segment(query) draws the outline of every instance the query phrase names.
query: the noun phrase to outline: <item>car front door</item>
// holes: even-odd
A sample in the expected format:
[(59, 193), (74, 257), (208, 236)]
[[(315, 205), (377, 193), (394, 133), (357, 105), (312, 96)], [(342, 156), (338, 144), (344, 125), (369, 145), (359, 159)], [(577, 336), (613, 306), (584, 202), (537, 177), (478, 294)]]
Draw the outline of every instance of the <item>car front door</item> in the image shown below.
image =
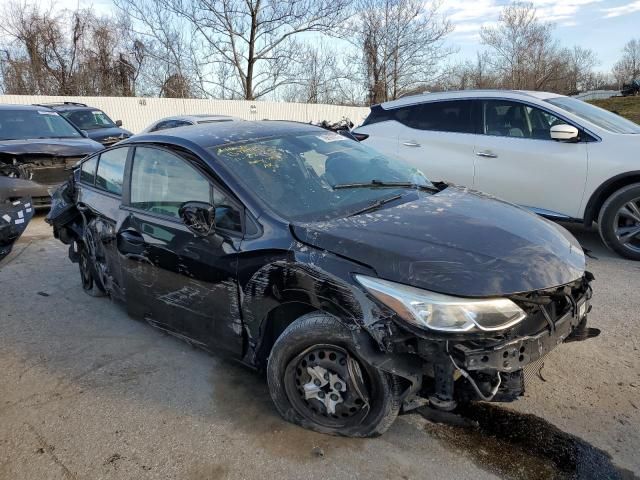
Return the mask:
[(560, 142), (550, 139), (550, 128), (554, 125), (568, 123), (550, 112), (531, 105), (511, 100), (482, 100), (481, 104), (482, 118), (482, 131), (475, 146), (476, 166), (476, 188), (516, 204), (531, 208), (538, 212), (553, 216), (578, 218), (587, 175), (587, 144), (584, 140), (574, 143)]
[[(132, 314), (143, 317), (151, 324), (208, 349), (222, 348), (240, 356), (242, 347), (242, 328), (238, 298), (237, 273), (238, 251), (242, 237), (240, 209), (197, 165), (193, 158), (162, 148), (137, 146), (132, 155), (129, 202), (124, 206), (130, 214), (118, 231), (118, 248), (123, 256), (127, 274), (126, 289), (127, 304)], [(195, 235), (183, 222), (179, 215), (179, 207), (186, 201), (198, 201), (213, 204), (217, 202), (217, 228), (208, 236)]]
[(398, 156), (411, 165), (419, 169), (432, 181), (448, 181), (461, 185), (474, 186), (474, 136), (476, 122), (473, 121), (473, 100), (454, 100), (452, 101), (431, 102), (402, 107), (396, 110), (395, 119), (402, 124), (398, 139)]

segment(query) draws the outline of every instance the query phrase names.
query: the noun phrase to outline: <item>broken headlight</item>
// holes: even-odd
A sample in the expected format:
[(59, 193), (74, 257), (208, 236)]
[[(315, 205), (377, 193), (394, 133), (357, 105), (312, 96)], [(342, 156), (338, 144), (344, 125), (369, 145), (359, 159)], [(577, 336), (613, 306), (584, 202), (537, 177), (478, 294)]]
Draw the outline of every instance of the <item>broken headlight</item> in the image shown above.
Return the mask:
[(381, 302), (394, 311), (405, 321), (417, 327), (444, 332), (464, 332), (474, 330), (493, 331), (508, 328), (522, 321), (526, 316), (525, 312), (510, 300), (505, 298), (485, 299), (471, 299), (440, 294), (393, 282), (361, 275), (356, 275), (356, 280), (372, 295)]

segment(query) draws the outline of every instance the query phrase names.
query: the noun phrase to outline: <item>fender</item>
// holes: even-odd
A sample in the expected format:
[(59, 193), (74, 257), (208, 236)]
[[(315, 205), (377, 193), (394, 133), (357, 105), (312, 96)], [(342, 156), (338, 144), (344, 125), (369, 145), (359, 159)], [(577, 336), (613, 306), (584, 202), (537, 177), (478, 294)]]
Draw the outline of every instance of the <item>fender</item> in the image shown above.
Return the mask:
[(600, 208), (608, 196), (617, 189), (629, 183), (627, 180), (631, 180), (640, 181), (640, 169), (619, 174), (603, 182), (592, 194), (587, 203), (583, 218), (584, 225), (588, 227), (591, 223), (597, 219), (598, 213)]

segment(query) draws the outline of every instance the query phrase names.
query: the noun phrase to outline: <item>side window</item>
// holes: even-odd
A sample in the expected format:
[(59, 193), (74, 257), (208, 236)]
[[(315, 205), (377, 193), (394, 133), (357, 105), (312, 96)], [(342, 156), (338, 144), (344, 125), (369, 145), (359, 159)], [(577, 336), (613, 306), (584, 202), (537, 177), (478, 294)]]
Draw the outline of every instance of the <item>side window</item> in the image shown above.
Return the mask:
[(118, 148), (100, 154), (98, 164), (95, 185), (107, 191), (118, 195), (122, 195), (122, 190), (126, 161), (129, 149), (127, 146), (123, 148)]
[(80, 177), (80, 181), (93, 185), (95, 180), (95, 173), (98, 160), (98, 156), (95, 156), (90, 159), (84, 162), (81, 167)]
[(550, 133), (551, 126), (566, 123), (553, 115), (540, 109), (514, 101), (502, 100), (491, 100), (482, 102), (483, 120), (483, 133), (487, 135), (513, 137), (518, 138), (541, 139), (551, 140)]
[(408, 127), (421, 130), (454, 132), (457, 133), (475, 133), (475, 130), (472, 118), (472, 100), (455, 100), (453, 101), (431, 102), (403, 107), (396, 110), (395, 118)]
[(179, 210), (182, 204), (188, 201), (199, 201), (213, 204), (216, 208), (216, 224), (217, 228), (241, 231), (241, 217), (239, 209), (219, 189), (214, 189), (211, 183), (184, 159), (172, 153), (159, 149), (147, 147), (137, 147), (134, 156), (131, 177), (131, 206), (143, 210), (172, 217), (179, 218)]

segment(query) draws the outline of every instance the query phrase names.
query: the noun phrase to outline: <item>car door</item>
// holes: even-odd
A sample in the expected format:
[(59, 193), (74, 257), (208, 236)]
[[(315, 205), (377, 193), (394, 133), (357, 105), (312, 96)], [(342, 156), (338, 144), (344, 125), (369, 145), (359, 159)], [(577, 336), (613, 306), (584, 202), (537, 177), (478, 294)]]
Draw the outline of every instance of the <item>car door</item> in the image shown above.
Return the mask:
[(552, 216), (578, 218), (587, 175), (587, 146), (585, 134), (581, 133), (583, 141), (572, 143), (553, 141), (550, 136), (550, 126), (569, 123), (543, 108), (512, 100), (481, 100), (482, 128), (474, 150), (476, 157), (476, 188), (514, 203), (531, 208), (538, 212)]
[(106, 287), (114, 297), (122, 297), (124, 281), (121, 262), (117, 249), (115, 233), (123, 220), (123, 212), (121, 206), (127, 159), (130, 152), (130, 147), (116, 147), (94, 156), (83, 162), (79, 174), (79, 184), (77, 205), (88, 220), (85, 232), (85, 242), (95, 260), (96, 268), (100, 269), (99, 274)]
[(461, 185), (474, 186), (474, 141), (475, 125), (473, 121), (473, 100), (453, 100), (451, 101), (435, 101), (397, 108), (394, 118), (401, 124), (398, 140), (398, 156), (411, 165), (421, 170), (431, 181), (448, 181)]
[[(218, 186), (214, 184), (202, 169), (198, 167), (193, 158), (162, 148), (150, 146), (136, 146), (132, 156), (130, 191), (126, 208), (130, 214), (118, 232), (118, 248), (124, 259), (127, 274), (126, 291), (127, 303), (133, 315), (142, 316), (151, 324), (206, 348), (222, 348), (239, 355), (242, 347), (242, 329), (238, 299), (237, 272), (238, 251), (242, 237), (241, 210), (236, 202)], [(217, 227), (214, 233), (207, 236), (196, 235), (184, 224), (179, 215), (179, 207), (186, 201), (217, 202)]]

